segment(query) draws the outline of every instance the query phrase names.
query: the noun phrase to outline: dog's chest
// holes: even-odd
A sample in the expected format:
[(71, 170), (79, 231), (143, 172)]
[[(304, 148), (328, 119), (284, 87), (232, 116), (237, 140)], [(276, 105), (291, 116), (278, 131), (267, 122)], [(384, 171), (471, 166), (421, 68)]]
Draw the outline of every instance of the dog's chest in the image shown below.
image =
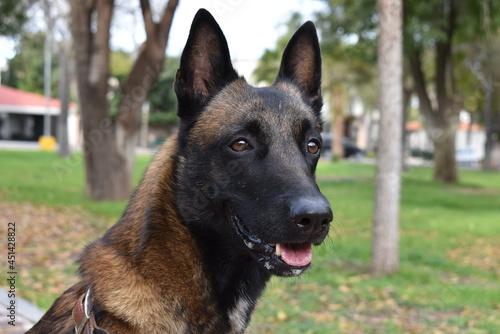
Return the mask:
[(252, 302), (245, 296), (240, 296), (235, 305), (233, 309), (229, 311), (229, 318), (231, 325), (232, 329), (232, 333), (239, 334), (244, 333), (245, 329), (246, 329), (249, 318), (249, 314), (252, 308)]

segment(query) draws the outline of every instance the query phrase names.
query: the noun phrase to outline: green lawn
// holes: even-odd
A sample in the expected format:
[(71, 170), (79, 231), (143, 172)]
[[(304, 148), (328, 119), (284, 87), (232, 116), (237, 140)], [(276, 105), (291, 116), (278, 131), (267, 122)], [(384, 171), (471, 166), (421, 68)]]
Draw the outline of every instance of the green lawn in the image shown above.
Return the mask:
[[(127, 203), (123, 201), (115, 202), (95, 202), (85, 197), (84, 192), (84, 164), (83, 155), (77, 153), (70, 159), (59, 159), (56, 153), (50, 152), (29, 152), (0, 150), (0, 199), (11, 201), (28, 201), (33, 203), (60, 206), (79, 206), (92, 213), (108, 216), (118, 217)], [(134, 177), (137, 185), (151, 158), (147, 156), (139, 156), (136, 160), (136, 165)]]
[[(500, 333), (500, 173), (487, 173), (479, 171), (460, 171), (460, 183), (453, 185), (441, 185), (431, 181), (432, 171), (425, 168), (414, 168), (404, 174), (401, 214), (400, 272), (387, 277), (370, 278), (369, 269), (374, 166), (344, 163), (321, 163), (318, 168), (318, 183), (332, 204), (336, 217), (329, 240), (315, 250), (314, 267), (300, 278), (273, 278), (254, 315), (248, 334), (275, 333), (447, 333)], [(45, 215), (60, 221), (63, 228), (77, 221), (85, 236), (77, 245), (65, 243), (66, 234), (61, 235), (44, 227), (40, 232), (28, 232), (37, 227), (26, 225), (24, 233), (49, 233), (54, 250), (45, 257), (30, 255), (29, 250), (39, 249), (45, 238), (26, 238), (18, 252), (26, 251), (26, 256), (19, 260), (28, 272), (19, 288), (21, 294), (46, 308), (72, 279), (74, 250), (104, 231), (121, 213), (126, 202), (92, 202), (83, 196), (83, 160), (77, 156), (70, 160), (60, 160), (54, 153), (0, 151), (0, 199), (21, 216), (32, 209), (40, 218)], [(136, 177), (137, 183), (150, 158), (138, 157)], [(65, 254), (68, 261), (58, 261), (56, 257)], [(2, 256), (0, 264), (4, 269), (6, 265)], [(9, 221), (21, 218), (6, 216)], [(57, 289), (47, 289), (56, 283)]]

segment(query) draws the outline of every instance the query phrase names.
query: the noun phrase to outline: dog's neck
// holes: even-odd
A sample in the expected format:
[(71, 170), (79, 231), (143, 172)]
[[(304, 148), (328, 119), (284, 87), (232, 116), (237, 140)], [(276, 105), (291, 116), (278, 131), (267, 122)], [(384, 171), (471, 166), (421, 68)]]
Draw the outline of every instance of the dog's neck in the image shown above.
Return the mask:
[(189, 169), (185, 167), (182, 154), (177, 162), (174, 193), (177, 200), (176, 207), (180, 209), (182, 223), (188, 227), (199, 248), (200, 253), (203, 260), (204, 272), (211, 285), (216, 302), (229, 319), (231, 327), (237, 333), (243, 332), (250, 319), (251, 314), (270, 276), (269, 272), (264, 268), (251, 256), (239, 237), (235, 238), (235, 233), (232, 226), (228, 228), (229, 221), (220, 205), (216, 208), (211, 206), (215, 204), (206, 201), (206, 196), (200, 208), (194, 208), (193, 204), (197, 185), (193, 185), (192, 180), (200, 180), (195, 176), (184, 173)]
[(205, 272), (210, 276), (213, 288), (219, 304), (225, 311), (228, 315), (233, 328), (239, 328), (243, 331), (250, 319), (253, 310), (257, 301), (265, 287), (270, 275), (263, 267), (258, 264), (256, 260), (249, 256), (230, 252), (234, 249), (228, 246), (228, 240), (224, 236), (217, 233), (204, 230), (203, 234), (195, 229), (194, 235), (203, 235), (202, 239), (199, 239), (199, 243), (203, 249), (202, 253), (205, 258), (206, 267)]
[[(166, 324), (176, 324), (181, 328), (187, 324), (197, 323), (200, 328), (185, 328), (185, 332), (224, 333), (239, 334), (244, 332), (256, 303), (270, 275), (252, 259), (228, 252), (224, 246), (225, 238), (206, 230), (201, 234), (193, 228), (176, 212), (172, 182), (156, 182), (160, 180), (174, 180), (175, 162), (173, 157), (177, 149), (175, 135), (165, 145), (153, 160), (122, 218), (103, 238), (87, 248), (84, 258), (89, 259), (100, 258), (104, 266), (119, 263), (124, 268), (114, 268), (114, 272), (137, 271), (135, 275), (102, 279), (98, 277), (92, 278), (97, 298), (100, 290), (105, 290), (107, 295), (119, 296), (113, 299), (100, 300), (100, 307), (113, 317), (127, 319), (130, 305), (142, 300), (148, 307), (135, 307), (142, 311), (133, 318), (142, 319), (136, 326), (151, 323), (151, 328), (139, 328), (139, 332), (158, 333), (158, 328), (162, 328), (158, 322), (167, 319)], [(138, 284), (151, 290), (145, 295), (153, 297), (146, 302), (140, 292), (133, 287)], [(98, 320), (103, 326), (107, 325), (106, 316)], [(82, 263), (82, 276), (86, 276), (85, 263)], [(138, 276), (142, 277), (141, 282), (130, 281)], [(137, 224), (138, 220), (148, 223), (143, 225)], [(151, 318), (151, 322), (144, 322), (147, 318)]]

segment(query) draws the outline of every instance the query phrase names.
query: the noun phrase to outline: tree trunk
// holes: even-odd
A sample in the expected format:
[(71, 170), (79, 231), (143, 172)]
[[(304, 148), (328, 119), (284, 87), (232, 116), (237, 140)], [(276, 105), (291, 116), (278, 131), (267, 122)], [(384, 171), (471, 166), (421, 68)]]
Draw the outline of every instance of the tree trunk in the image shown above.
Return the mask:
[[(422, 69), (420, 54), (416, 51), (410, 58), (411, 69), (417, 94), (419, 98), (420, 110), (425, 119), (425, 125), (426, 131), (434, 146), (434, 180), (438, 182), (451, 183), (455, 183), (458, 179), (458, 175), (455, 157), (455, 136), (459, 121), (459, 113), (461, 106), (461, 99), (456, 95), (449, 99), (445, 88), (437, 89), (437, 107), (435, 110), (433, 107), (427, 91), (425, 78)], [(440, 86), (445, 85), (445, 79), (436, 80), (436, 84)], [(440, 77), (444, 76), (445, 71), (441, 70), (437, 76)]]
[(406, 154), (408, 143), (408, 132), (406, 129), (406, 124), (408, 120), (409, 108), (409, 104), (411, 99), (412, 93), (411, 89), (407, 88), (403, 86), (403, 94), (402, 127), (402, 155), (401, 157), (402, 171), (406, 171), (408, 167), (406, 161)]
[(493, 84), (493, 75), (490, 73), (487, 78), (486, 83), (484, 88), (485, 94), (484, 118), (485, 132), (486, 136), (484, 146), (485, 153), (483, 167), (484, 170), (488, 170), (492, 169), (491, 156), (493, 145), (492, 117), (492, 106)]
[(114, 7), (114, 0), (88, 1), (71, 0), (72, 31), (74, 39), (77, 71), (78, 92), (82, 115), (86, 174), (86, 194), (95, 200), (114, 200), (128, 198), (132, 189), (132, 176), (134, 164), (134, 152), (137, 144), (141, 107), (151, 88), (155, 85), (162, 66), (171, 24), (178, 0), (169, 1), (159, 22), (155, 24), (148, 0), (140, 0), (147, 38), (124, 86), (123, 95), (116, 117), (112, 119), (108, 112), (107, 89), (107, 82), (109, 70), (109, 40), (111, 17)]
[(343, 140), (345, 129), (345, 120), (343, 114), (343, 97), (341, 92), (337, 91), (332, 94), (333, 98), (333, 122), (332, 147), (332, 156), (335, 161), (344, 159), (344, 151)]
[[(178, 4), (178, 0), (170, 0), (165, 8), (163, 15), (159, 23), (154, 23), (152, 17), (149, 1), (141, 0), (140, 3), (144, 21), (147, 38), (146, 42), (142, 45), (141, 50), (132, 70), (128, 77), (124, 87), (122, 100), (120, 101), (116, 123), (116, 134), (117, 152), (119, 159), (124, 161), (123, 167), (128, 175), (128, 179), (131, 179), (134, 167), (135, 157), (135, 149), (138, 143), (141, 120), (142, 105), (146, 99), (149, 93), (157, 84), (157, 79), (162, 69), (165, 57), (165, 51), (169, 35), (170, 28), (176, 8)], [(126, 185), (129, 186), (128, 194), (131, 189), (131, 185)]]
[(95, 127), (84, 124), (84, 137), (91, 138), (84, 141), (85, 151), (86, 181), (86, 195), (96, 200), (114, 200), (123, 199), (128, 196), (131, 188), (131, 179), (127, 169), (124, 167), (125, 161), (118, 153), (115, 138), (115, 131), (111, 128), (107, 131), (95, 131)]
[(64, 158), (69, 157), (71, 153), (70, 151), (68, 135), (68, 128), (67, 124), (68, 120), (68, 114), (70, 95), (70, 83), (71, 79), (70, 60), (70, 55), (71, 43), (66, 41), (62, 43), (60, 51), (59, 63), (60, 65), (60, 82), (59, 89), (61, 104), (61, 111), (58, 120), (58, 155)]
[(467, 147), (471, 147), (472, 143), (472, 133), (474, 122), (474, 115), (472, 112), (468, 111), (467, 111), (469, 115), (470, 119), (470, 121), (467, 127), (466, 140), (466, 145)]
[(105, 0), (94, 2), (71, 0), (72, 31), (74, 43), (78, 92), (82, 116), (86, 180), (85, 194), (96, 200), (114, 200), (126, 197), (128, 189), (126, 187), (128, 181), (123, 178), (121, 166), (117, 161), (113, 126), (108, 115), (107, 84), (109, 69), (109, 44), (110, 26), (114, 4), (113, 0)]
[(435, 73), (434, 77), (435, 100), (431, 101), (427, 88), (427, 82), (422, 67), (421, 55), (423, 51), (418, 46), (414, 46), (409, 58), (411, 71), (413, 77), (415, 90), (418, 95), (421, 114), (424, 116), (426, 130), (434, 145), (435, 154), (434, 175), (435, 182), (455, 183), (458, 179), (458, 174), (455, 159), (454, 143), (456, 130), (459, 122), (459, 114), (462, 104), (462, 99), (456, 91), (455, 78), (453, 74), (452, 49), (453, 35), (456, 29), (457, 11), (457, 5), (455, 1), (448, 1), (442, 6), (436, 8), (437, 17), (444, 22), (440, 27), (444, 37), (436, 40), (435, 47)]
[(379, 16), (379, 25), (380, 31), (378, 45), (379, 92), (381, 117), (380, 121), (379, 142), (379, 148), (378, 152), (374, 211), (371, 269), (372, 275), (392, 273), (398, 270), (399, 266), (399, 210), (401, 178), (402, 134), (403, 89), (402, 72), (403, 65), (402, 60), (402, 0), (377, 0), (377, 9)]
[(434, 146), (434, 180), (443, 183), (455, 183), (458, 179), (455, 155), (455, 141), (456, 129), (451, 126), (446, 128), (441, 127), (438, 131), (440, 135), (438, 136), (431, 136)]
[[(116, 155), (115, 159), (122, 162), (122, 168), (128, 180), (131, 180), (134, 168), (135, 156), (135, 149), (138, 143), (139, 133), (141, 121), (141, 108), (150, 91), (156, 84), (157, 78), (162, 68), (164, 57), (163, 52), (165, 48), (160, 49), (156, 53), (153, 47), (148, 48), (147, 42), (138, 57), (123, 89), (123, 97), (119, 104), (118, 113), (116, 118), (115, 127)], [(124, 192), (128, 194), (133, 186), (129, 183), (125, 185)]]

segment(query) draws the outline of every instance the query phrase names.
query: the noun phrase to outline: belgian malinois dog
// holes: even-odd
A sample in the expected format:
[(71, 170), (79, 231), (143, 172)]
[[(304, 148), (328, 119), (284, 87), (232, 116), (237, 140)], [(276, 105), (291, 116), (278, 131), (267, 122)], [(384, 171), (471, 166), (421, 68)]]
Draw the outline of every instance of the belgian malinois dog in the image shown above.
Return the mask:
[(177, 74), (174, 88), (178, 98), (178, 114), (181, 120), (178, 132), (165, 142), (156, 155), (119, 221), (101, 238), (87, 246), (79, 262), (81, 281), (66, 291), (28, 333), (165, 334), (217, 333), (244, 333), (257, 300), (271, 275), (298, 276), (309, 268), (312, 260), (312, 245), (319, 245), (327, 236), (332, 216), (331, 206), (315, 184), (315, 170), (322, 147), (320, 110), (322, 105), (320, 86), (321, 62), (319, 45), (314, 24), (308, 21), (293, 36), (285, 49), (276, 81), (269, 87), (260, 88), (252, 87), (233, 70), (225, 37), (211, 14), (202, 9), (195, 16)]

